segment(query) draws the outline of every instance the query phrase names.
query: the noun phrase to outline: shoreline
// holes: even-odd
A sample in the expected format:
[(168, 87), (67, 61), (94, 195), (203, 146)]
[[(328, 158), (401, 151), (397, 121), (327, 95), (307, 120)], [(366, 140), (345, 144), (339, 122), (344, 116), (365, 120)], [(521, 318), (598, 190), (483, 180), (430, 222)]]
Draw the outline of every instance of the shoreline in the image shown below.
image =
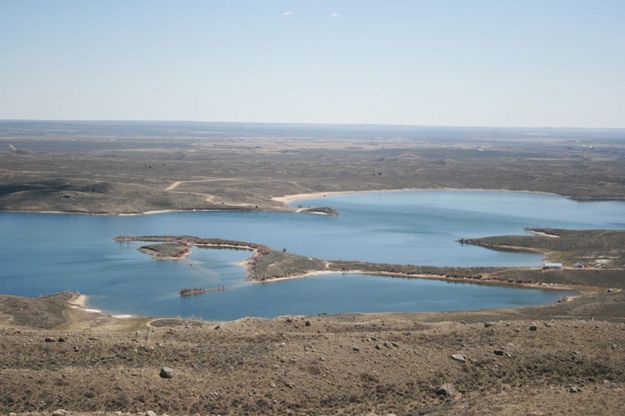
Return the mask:
[[(458, 283), (507, 287), (548, 290), (553, 291), (575, 291), (581, 294), (582, 290), (580, 287), (553, 283), (524, 283), (510, 282), (503, 280), (494, 278), (481, 280), (457, 277), (450, 277), (445, 275), (425, 274), (414, 274), (395, 272), (378, 271), (378, 272), (355, 269), (338, 271), (326, 270), (311, 271), (301, 274), (257, 281), (248, 279), (255, 284), (268, 284), (283, 281), (302, 279), (316, 276), (327, 275), (360, 274), (374, 277), (391, 278), (421, 279), (442, 281), (450, 283)], [(239, 265), (243, 266), (240, 261)]]
[(292, 202), (327, 197), (356, 194), (373, 193), (428, 191), (464, 191), (497, 192), (524, 193), (557, 196), (577, 202), (605, 202), (609, 201), (620, 202), (625, 201), (623, 198), (600, 199), (584, 198), (579, 198), (554, 192), (523, 190), (475, 188), (431, 187), (424, 188), (414, 187), (402, 188), (335, 191), (302, 193), (270, 197), (272, 201), (284, 204), (284, 208), (270, 208), (234, 206), (219, 208), (193, 208), (150, 210), (135, 212), (125, 212), (121, 213), (109, 212), (95, 212), (73, 211), (13, 209), (0, 210), (0, 212), (60, 215), (81, 215), (130, 217), (135, 216), (154, 215), (178, 212), (250, 212), (296, 212), (297, 209), (287, 205)]
[(83, 294), (77, 294), (68, 302), (68, 306), (73, 309), (78, 309), (84, 312), (100, 314), (104, 314), (102, 310), (88, 307), (88, 296)]
[(318, 192), (291, 194), (278, 197), (271, 197), (272, 200), (286, 204), (297, 201), (344, 195), (352, 195), (368, 193), (408, 192), (423, 191), (466, 191), (495, 192), (525, 193), (558, 196), (580, 202), (604, 201), (603, 199), (591, 200), (577, 200), (565, 195), (560, 194), (553, 192), (522, 190), (498, 189), (474, 188), (455, 188), (449, 187), (413, 188), (408, 188), (383, 189), (367, 190), (339, 191)]
[(86, 295), (82, 294), (77, 294), (74, 298), (70, 300), (69, 304), (77, 306), (82, 308), (86, 307), (86, 304), (88, 299)]
[[(274, 278), (260, 281), (249, 278), (247, 263), (250, 258), (235, 263), (244, 269), (246, 273), (245, 281), (255, 284), (270, 284), (285, 281), (304, 279), (317, 276), (332, 275), (357, 274), (374, 277), (386, 278), (435, 280), (443, 282), (475, 285), (494, 286), (523, 289), (539, 290), (555, 292), (574, 292), (555, 301), (543, 304), (532, 305), (528, 307), (542, 307), (554, 305), (563, 302), (568, 302), (601, 292), (601, 288), (590, 286), (569, 285), (553, 283), (543, 283), (539, 282), (527, 283), (510, 282), (498, 279), (487, 279), (478, 281), (470, 278), (452, 277), (444, 275), (422, 274), (412, 274), (397, 272), (388, 272), (382, 271), (376, 272), (356, 269), (343, 271), (323, 270), (312, 271), (296, 275)], [(107, 316), (117, 319), (128, 319), (140, 317), (140, 315), (122, 313), (112, 314), (100, 309), (89, 308), (89, 296), (79, 293), (67, 302), (70, 309), (78, 309), (84, 312)], [(395, 311), (386, 311), (382, 312), (344, 312), (337, 315), (346, 315), (355, 314), (362, 315), (373, 314), (385, 316), (398, 313)], [(254, 318), (260, 317), (251, 315), (233, 320), (221, 320), (217, 321), (208, 319), (200, 318), (200, 321), (211, 322), (234, 322), (241, 319)], [(412, 311), (407, 313), (419, 315), (431, 313), (446, 313), (459, 311)], [(503, 308), (486, 308), (484, 309), (467, 309), (459, 312), (496, 311)], [(151, 319), (169, 319), (169, 316), (145, 316)], [(268, 318), (272, 320), (278, 320), (284, 316), (293, 316), (288, 314)], [(504, 309), (518, 310), (527, 306), (518, 306)]]
[(557, 235), (551, 234), (545, 232), (528, 229), (527, 231), (532, 234), (536, 236), (539, 236), (551, 238), (561, 238)]
[[(224, 240), (225, 241), (209, 241), (212, 239), (202, 239), (198, 237), (155, 236), (141, 237), (143, 236), (129, 237), (118, 236), (114, 240), (121, 241), (177, 241), (183, 238), (186, 245), (207, 248), (241, 249), (250, 251), (252, 255), (240, 261), (235, 263), (244, 270), (245, 280), (255, 284), (266, 284), (281, 281), (305, 278), (322, 275), (332, 275), (357, 274), (381, 277), (391, 277), (415, 279), (427, 279), (468, 284), (482, 284), (506, 287), (529, 288), (548, 290), (579, 290), (570, 285), (540, 282), (517, 282), (499, 278), (495, 275), (488, 275), (478, 278), (474, 278), (470, 276), (457, 276), (444, 273), (413, 273), (396, 271), (356, 269), (339, 270), (330, 268), (333, 262), (325, 260), (325, 266), (315, 269), (283, 275), (277, 275), (265, 277), (254, 276), (253, 266), (258, 257), (263, 255), (263, 248), (273, 252), (269, 247), (257, 246), (253, 243)], [(514, 251), (534, 252), (542, 255), (544, 260), (549, 260), (554, 253), (534, 248), (516, 247)], [(518, 270), (539, 271), (540, 267), (517, 267), (510, 270)], [(502, 249), (500, 248), (492, 248), (481, 246), (488, 249)], [(511, 250), (510, 246), (503, 249)]]
[(241, 207), (200, 209), (195, 208), (183, 209), (150, 210), (141, 212), (121, 213), (70, 211), (40, 210), (18, 210), (14, 209), (4, 210), (0, 209), (0, 213), (40, 214), (55, 215), (77, 215), (92, 216), (115, 217), (129, 217), (149, 215), (154, 215), (170, 213), (210, 212), (295, 212), (295, 210), (287, 206), (283, 209), (276, 208), (270, 209), (255, 208), (245, 209)]
[[(433, 280), (449, 283), (454, 283), (502, 287), (559, 292), (574, 292), (574, 294), (568, 295), (549, 303), (533, 305), (528, 307), (543, 307), (576, 300), (599, 292), (599, 288), (570, 285), (538, 283), (517, 283), (494, 279), (481, 281), (476, 281), (466, 278), (454, 278), (441, 275), (414, 274), (383, 272), (372, 272), (360, 270), (333, 271), (328, 270), (319, 270), (297, 275), (282, 277), (260, 281), (245, 279), (253, 284), (270, 284), (283, 281), (297, 280), (317, 276), (329, 275), (360, 274), (366, 276), (385, 278), (414, 279)], [(101, 309), (90, 308), (88, 304), (89, 296), (82, 294), (78, 294), (66, 304), (71, 309), (78, 309), (87, 313), (100, 315), (122, 320), (141, 317), (142, 316), (124, 313), (109, 313)], [(421, 311), (401, 312), (418, 315), (433, 313), (490, 311), (496, 311), (503, 308), (482, 308), (478, 309), (469, 309), (458, 311)], [(344, 312), (336, 315), (349, 315), (354, 314), (363, 315), (372, 314), (388, 316), (398, 313), (397, 311), (385, 311), (381, 312)], [(200, 318), (199, 321), (210, 322), (235, 322), (242, 319), (262, 317), (251, 315), (231, 320), (216, 320)], [(170, 316), (145, 316), (153, 320), (160, 319), (170, 319)], [(285, 316), (293, 316), (288, 314), (273, 317), (268, 320), (278, 320)], [(528, 306), (518, 306), (503, 309), (517, 310)], [(237, 263), (247, 271), (243, 261)], [(301, 315), (306, 317), (311, 315)], [(177, 319), (186, 319), (178, 317)]]
[[(443, 274), (431, 274), (423, 273), (415, 274), (398, 272), (378, 271), (370, 271), (358, 269), (340, 270), (333, 270), (327, 269), (332, 262), (326, 261), (325, 269), (312, 270), (297, 274), (268, 278), (261, 280), (253, 278), (251, 268), (255, 259), (260, 253), (259, 248), (248, 243), (239, 245), (228, 243), (209, 243), (196, 241), (188, 244), (201, 248), (210, 248), (244, 250), (248, 251), (252, 254), (243, 260), (233, 263), (244, 269), (246, 275), (244, 280), (256, 284), (268, 284), (283, 281), (299, 279), (323, 275), (360, 274), (364, 275), (382, 277), (418, 279), (426, 279), (469, 284), (478, 284), (493, 285), (505, 287), (530, 288), (549, 290), (567, 290), (580, 291), (568, 285), (540, 283), (522, 283), (506, 281), (505, 279), (489, 278), (481, 280), (464, 277), (454, 277)], [(548, 254), (537, 250), (535, 252), (543, 255), (543, 258), (548, 258)], [(521, 269), (536, 270), (540, 270), (539, 266), (535, 268), (521, 268)], [(178, 258), (172, 258), (172, 260), (179, 260), (183, 257)], [(135, 241), (147, 241), (139, 238)]]
[(187, 246), (184, 252), (180, 253), (179, 255), (171, 256), (162, 256), (157, 252), (151, 251), (141, 246), (137, 250), (142, 253), (150, 256), (158, 261), (175, 261), (182, 260), (189, 256), (192, 252), (191, 247)]
[(102, 309), (98, 309), (89, 307), (88, 300), (89, 302), (89, 296), (81, 293), (78, 293), (66, 303), (70, 309), (77, 309), (87, 313), (96, 314), (105, 316), (109, 316), (116, 319), (130, 319), (138, 317), (138, 315), (129, 314), (125, 313), (116, 314), (108, 313)]

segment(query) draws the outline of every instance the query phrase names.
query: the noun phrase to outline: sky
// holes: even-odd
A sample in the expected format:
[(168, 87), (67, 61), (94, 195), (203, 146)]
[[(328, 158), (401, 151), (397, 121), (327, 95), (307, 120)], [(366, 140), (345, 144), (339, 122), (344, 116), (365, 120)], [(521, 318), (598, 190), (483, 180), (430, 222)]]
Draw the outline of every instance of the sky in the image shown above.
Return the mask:
[(169, 0), (0, 0), (0, 119), (129, 120), (179, 120), (257, 122), (405, 124), (412, 125), (554, 127), (625, 127), (625, 0), (427, 0)]

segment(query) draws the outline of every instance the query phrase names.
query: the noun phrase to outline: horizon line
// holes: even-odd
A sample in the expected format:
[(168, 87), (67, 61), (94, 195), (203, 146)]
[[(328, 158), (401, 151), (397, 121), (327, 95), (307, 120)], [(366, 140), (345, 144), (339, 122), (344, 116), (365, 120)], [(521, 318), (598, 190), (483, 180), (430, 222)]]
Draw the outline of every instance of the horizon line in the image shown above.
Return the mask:
[(514, 125), (508, 126), (486, 125), (421, 124), (387, 123), (378, 123), (374, 122), (360, 123), (297, 122), (271, 121), (225, 121), (215, 120), (165, 119), (156, 120), (142, 119), (49, 119), (27, 118), (0, 118), (0, 122), (64, 122), (87, 123), (118, 123), (122, 122), (133, 123), (193, 123), (216, 124), (265, 125), (276, 125), (295, 126), (299, 125), (310, 126), (320, 126), (353, 127), (359, 126), (380, 127), (423, 128), (449, 128), (468, 129), (472, 128), (495, 129), (555, 129), (592, 130), (625, 130), (625, 126), (615, 127), (564, 126), (522, 126)]

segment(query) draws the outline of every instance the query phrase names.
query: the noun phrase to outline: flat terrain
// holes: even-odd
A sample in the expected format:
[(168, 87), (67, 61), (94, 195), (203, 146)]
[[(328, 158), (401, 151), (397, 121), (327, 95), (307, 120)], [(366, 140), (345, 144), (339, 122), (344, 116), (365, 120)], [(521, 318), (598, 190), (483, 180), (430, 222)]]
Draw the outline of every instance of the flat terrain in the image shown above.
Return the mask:
[(621, 130), (495, 129), (418, 128), (401, 127), (353, 126), (252, 125), (201, 123), (104, 123), (18, 122), (0, 121), (0, 210), (55, 211), (91, 213), (130, 213), (174, 209), (287, 209), (271, 197), (312, 192), (412, 188), (472, 188), (526, 190), (556, 193), (578, 199), (625, 199), (625, 133)]
[[(63, 408), (79, 415), (105, 411), (143, 412), (149, 410), (171, 414), (379, 414), (416, 415), (618, 414), (625, 405), (625, 280), (622, 269), (540, 271), (533, 269), (452, 269), (399, 265), (384, 265), (362, 262), (355, 265), (370, 272), (474, 280), (534, 286), (544, 284), (578, 289), (580, 296), (563, 298), (555, 304), (529, 308), (449, 313), (353, 314), (212, 322), (175, 319), (115, 318), (75, 307), (76, 295), (66, 293), (36, 299), (0, 296), (0, 390), (0, 411), (35, 412)], [(254, 252), (248, 271), (254, 280), (270, 280), (323, 268), (353, 267), (354, 263), (327, 262), (272, 250), (266, 246), (238, 241), (169, 236), (117, 237), (123, 240), (161, 242), (149, 245), (157, 259), (191, 246), (244, 247)], [(597, 231), (540, 230), (548, 236), (527, 236), (526, 248), (546, 251), (544, 239), (568, 238), (567, 249), (575, 252), (595, 247)], [(600, 259), (618, 243), (625, 232), (614, 232), (603, 236), (604, 245), (593, 254)], [(160, 378), (162, 366), (173, 368), (173, 378)], [(485, 238), (492, 245), (497, 238)], [(560, 246), (562, 255), (571, 255)], [(615, 262), (621, 265), (621, 252)]]
[[(151, 322), (149, 326), (111, 330), (110, 326), (80, 330), (64, 329), (36, 329), (4, 323), (0, 328), (0, 412), (46, 411), (62, 408), (73, 412), (120, 411), (178, 414), (337, 414), (458, 415), (579, 414), (618, 415), (625, 404), (625, 324), (623, 292), (603, 293), (552, 306), (514, 310), (443, 314), (392, 314), (286, 317), (271, 320), (247, 319), (224, 323), (162, 319)], [(618, 303), (621, 316), (596, 320), (596, 305)], [(173, 368), (173, 379), (158, 377), (161, 366)], [(63, 338), (64, 342), (45, 342), (46, 337), (55, 340)]]
[(538, 251), (544, 253), (553, 261), (563, 262), (566, 267), (602, 269), (623, 269), (625, 265), (625, 235), (622, 231), (606, 230), (586, 230), (582, 231), (574, 230), (540, 229), (534, 229), (535, 236), (500, 236), (477, 239), (461, 240), (465, 243), (474, 244), (493, 249), (519, 251)]
[[(536, 250), (564, 263), (565, 270), (471, 268), (439, 268), (309, 258), (240, 242), (257, 256), (247, 271), (258, 281), (322, 270), (371, 272), (506, 284), (575, 288), (580, 294), (550, 305), (518, 309), (449, 313), (361, 314), (255, 319), (221, 322), (140, 317), (118, 318), (84, 309), (77, 294), (63, 293), (39, 298), (0, 295), (0, 411), (49, 415), (55, 409), (66, 409), (70, 414), (157, 413), (177, 414), (370, 415), (618, 415), (625, 409), (625, 284), (622, 233), (608, 231), (538, 230), (534, 237), (497, 236), (467, 242), (495, 249)], [(241, 125), (210, 123), (32, 122), (0, 121), (0, 210), (122, 214), (171, 209), (291, 209), (271, 197), (311, 192), (432, 187), (504, 189), (552, 192), (578, 199), (625, 199), (625, 131), (619, 130), (432, 128), (357, 126)], [(153, 237), (146, 251), (158, 258), (174, 259), (186, 254), (189, 243)], [(174, 370), (172, 378), (160, 378), (159, 372), (164, 365)]]

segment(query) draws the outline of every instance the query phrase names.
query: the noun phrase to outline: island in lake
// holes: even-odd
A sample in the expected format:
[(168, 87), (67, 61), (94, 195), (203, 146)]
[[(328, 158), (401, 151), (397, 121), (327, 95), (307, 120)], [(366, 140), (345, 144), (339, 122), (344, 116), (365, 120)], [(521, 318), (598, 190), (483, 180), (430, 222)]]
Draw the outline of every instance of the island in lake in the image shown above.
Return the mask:
[[(61, 414), (160, 414), (361, 415), (620, 414), (625, 406), (625, 273), (623, 221), (617, 201), (625, 201), (625, 148), (622, 129), (510, 129), (380, 126), (333, 126), (217, 123), (83, 122), (0, 121), (0, 241), (2, 245), (0, 312), (0, 414)], [(524, 203), (497, 204), (510, 193), (486, 193), (458, 199), (459, 212), (453, 211), (456, 194), (425, 195), (418, 219), (408, 224), (397, 219), (414, 215), (399, 195), (390, 195), (399, 206), (392, 216), (382, 209), (357, 211), (361, 227), (351, 228), (350, 201), (334, 206), (330, 196), (350, 192), (448, 188), (544, 192), (567, 196), (542, 202), (539, 210), (556, 212), (541, 223), (523, 223)], [(417, 281), (432, 283), (440, 309), (426, 312), (380, 310), (361, 310), (348, 303), (358, 289), (369, 287), (369, 298), (381, 299)], [(492, 308), (473, 288), (555, 293), (548, 301), (525, 304), (518, 295), (503, 307)], [(228, 309), (231, 294), (243, 306), (270, 304), (272, 314), (219, 320), (201, 319), (192, 311)], [(422, 232), (432, 242), (463, 222), (476, 224), (475, 232), (457, 234), (437, 252), (413, 236)], [(502, 260), (497, 267), (451, 267), (460, 255), (481, 257)], [(565, 221), (573, 200), (604, 205)], [(142, 313), (127, 309), (140, 301), (152, 307), (167, 301), (166, 313)], [(351, 305), (337, 313), (313, 307), (332, 294), (336, 303)], [(350, 290), (331, 294), (330, 275), (351, 281)], [(312, 303), (314, 312), (300, 315), (282, 306)], [(479, 215), (469, 215), (480, 197), (493, 203)], [(421, 288), (412, 285), (400, 301), (415, 299)], [(476, 294), (470, 311), (461, 301)], [(118, 233), (130, 234), (115, 244), (110, 239)], [(520, 205), (516, 217), (502, 215)], [(235, 278), (219, 280), (236, 268)], [(533, 235), (519, 235), (527, 225)], [(298, 200), (308, 196), (311, 208)], [(186, 211), (151, 216), (166, 211)]]

